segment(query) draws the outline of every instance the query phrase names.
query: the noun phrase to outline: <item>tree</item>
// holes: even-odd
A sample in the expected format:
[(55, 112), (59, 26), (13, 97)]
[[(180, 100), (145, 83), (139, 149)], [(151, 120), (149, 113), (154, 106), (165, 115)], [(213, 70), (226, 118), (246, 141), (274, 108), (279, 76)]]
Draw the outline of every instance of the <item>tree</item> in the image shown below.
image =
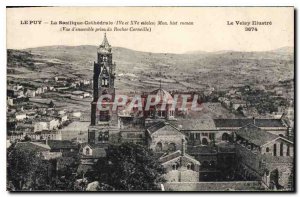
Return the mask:
[(57, 175), (57, 179), (55, 184), (52, 185), (52, 189), (55, 190), (70, 191), (74, 190), (74, 185), (76, 181), (76, 172), (78, 168), (80, 161), (80, 160), (79, 156), (75, 156), (73, 157), (62, 157), (57, 159), (57, 166), (58, 164), (56, 175)]
[(94, 165), (93, 169), (95, 173), (93, 173), (94, 177), (89, 177), (90, 180), (94, 180), (108, 185), (116, 190), (136, 191), (137, 190), (159, 190), (159, 184), (165, 181), (162, 176), (165, 171), (162, 165), (158, 162), (158, 158), (154, 156), (153, 152), (145, 147), (141, 145), (130, 143), (125, 143), (118, 146), (114, 145), (110, 145), (107, 151), (107, 157), (104, 159), (99, 159), (97, 163)]
[(36, 151), (19, 149), (13, 147), (8, 150), (7, 163), (7, 181), (12, 185), (15, 190), (46, 190), (50, 189), (48, 175), (48, 165), (46, 161), (44, 161), (38, 156)]

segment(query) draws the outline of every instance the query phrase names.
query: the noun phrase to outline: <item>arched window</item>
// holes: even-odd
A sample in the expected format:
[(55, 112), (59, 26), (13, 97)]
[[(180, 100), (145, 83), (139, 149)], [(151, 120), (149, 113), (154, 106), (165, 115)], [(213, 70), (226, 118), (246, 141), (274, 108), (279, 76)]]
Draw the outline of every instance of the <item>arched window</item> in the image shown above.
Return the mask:
[(281, 141), (280, 146), (280, 156), (283, 156), (283, 143)]
[(187, 170), (191, 170), (191, 164), (189, 162), (187, 165)]
[(162, 152), (162, 143), (160, 142), (159, 141), (156, 145), (156, 151), (160, 152), (161, 150)]
[(176, 150), (176, 146), (175, 143), (170, 143), (168, 147), (169, 151), (175, 151)]
[(196, 140), (200, 140), (200, 133), (196, 133)]
[(194, 138), (194, 133), (190, 133), (189, 135), (189, 139), (192, 140), (194, 140), (195, 136)]
[(106, 131), (104, 133), (104, 141), (108, 141), (109, 139), (109, 133), (110, 132)]
[(277, 149), (276, 142), (273, 146), (273, 156), (277, 156)]
[(169, 116), (174, 116), (174, 111), (170, 110), (169, 112)]
[(103, 62), (107, 62), (108, 59), (107, 56), (103, 56)]
[(229, 134), (227, 133), (223, 133), (222, 137), (222, 141), (229, 141)]
[(272, 185), (277, 187), (278, 189), (279, 183), (278, 184), (279, 178), (279, 173), (278, 169), (276, 169), (270, 172), (270, 181), (271, 187)]
[(178, 170), (179, 166), (179, 164), (178, 163), (174, 163), (172, 166), (173, 171), (174, 170)]
[(268, 153), (270, 151), (269, 147), (266, 147), (266, 152)]
[(287, 151), (286, 155), (289, 156), (290, 156), (290, 147), (291, 146), (287, 145)]
[(88, 148), (86, 148), (86, 155), (90, 155), (90, 149)]
[(98, 141), (104, 141), (104, 134), (101, 132), (99, 132)]
[(202, 139), (202, 144), (204, 145), (208, 145), (208, 140), (205, 138)]
[(269, 170), (266, 170), (265, 172), (266, 176), (269, 176)]

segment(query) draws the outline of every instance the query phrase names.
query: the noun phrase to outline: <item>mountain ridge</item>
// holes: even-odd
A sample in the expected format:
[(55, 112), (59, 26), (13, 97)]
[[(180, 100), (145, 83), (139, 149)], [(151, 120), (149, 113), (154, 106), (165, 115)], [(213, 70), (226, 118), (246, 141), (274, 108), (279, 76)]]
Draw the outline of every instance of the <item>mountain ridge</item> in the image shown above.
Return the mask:
[[(250, 53), (255, 53), (274, 52), (283, 52), (288, 53), (286, 52), (293, 53), (294, 51), (294, 47), (288, 46), (281, 47), (274, 49), (270, 50), (256, 51), (247, 51), (227, 50), (208, 51), (198, 50), (189, 51), (181, 53), (170, 53), (156, 52), (142, 51), (131, 49), (130, 48), (115, 46), (117, 47), (111, 47), (114, 49), (122, 49), (131, 51), (136, 52), (146, 53), (159, 54), (175, 54), (179, 55), (186, 54), (212, 54), (229, 53), (233, 52)], [(76, 48), (87, 47), (98, 48), (98, 46), (96, 45), (51, 45), (47, 46), (33, 47), (22, 49), (11, 49), (14, 50), (21, 50), (25, 51), (41, 49), (62, 48)]]
[[(204, 89), (208, 86), (213, 86), (216, 88), (227, 88), (235, 85), (276, 83), (281, 80), (293, 79), (294, 73), (294, 55), (291, 51), (291, 47), (280, 48), (274, 51), (256, 52), (224, 51), (220, 52), (197, 54), (188, 54), (156, 53), (137, 51), (121, 47), (113, 47), (112, 51), (113, 55), (113, 61), (117, 63), (116, 71), (118, 84), (121, 89), (138, 88), (138, 89), (159, 87), (160, 79), (163, 86), (169, 89)], [(97, 46), (93, 45), (65, 46), (59, 45), (54, 46), (49, 46), (25, 49), (26, 50), (9, 50), (12, 56), (8, 62), (8, 68), (10, 71), (9, 77), (20, 77), (35, 78), (39, 76), (48, 77), (52, 77), (59, 74), (78, 78), (91, 79), (93, 75), (93, 62), (97, 60)], [(25, 66), (20, 61), (21, 57), (28, 55), (33, 57), (27, 61), (32, 65)], [(18, 62), (17, 68), (14, 62)], [(10, 73), (20, 73), (18, 75)]]

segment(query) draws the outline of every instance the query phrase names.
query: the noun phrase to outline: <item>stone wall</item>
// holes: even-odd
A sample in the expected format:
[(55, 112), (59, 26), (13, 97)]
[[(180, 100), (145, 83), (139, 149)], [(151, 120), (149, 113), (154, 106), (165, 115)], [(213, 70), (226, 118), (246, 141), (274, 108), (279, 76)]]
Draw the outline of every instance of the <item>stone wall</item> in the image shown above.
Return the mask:
[[(278, 184), (287, 189), (290, 175), (291, 175), (293, 166), (293, 157), (289, 156), (273, 156), (273, 147), (275, 143), (277, 145), (276, 154), (279, 155), (279, 150), (277, 150), (281, 144), (276, 141), (273, 143), (265, 144), (269, 146), (270, 151), (265, 153), (266, 147), (262, 147), (262, 154), (258, 153), (260, 152), (255, 153), (239, 144), (236, 145), (237, 149), (237, 155), (239, 163), (240, 168), (239, 169), (242, 176), (247, 179), (252, 178), (250, 179), (261, 180), (267, 187), (271, 187), (270, 183), (272, 182), (270, 177), (272, 172), (278, 171)], [(286, 155), (286, 149), (287, 148), (283, 147), (283, 155)], [(277, 180), (274, 181), (277, 182)]]
[(164, 176), (168, 183), (169, 182), (198, 182), (199, 180), (199, 172), (194, 171), (190, 170), (183, 170), (185, 171), (177, 170), (172, 170), (167, 173), (166, 172), (165, 176)]
[(187, 182), (177, 182), (165, 183), (164, 186), (165, 191), (248, 191), (261, 190), (262, 188), (259, 182), (260, 181), (240, 181), (238, 182), (199, 182), (195, 183)]
[[(275, 151), (277, 156), (288, 156), (288, 153), (290, 157), (294, 155), (293, 145), (281, 139), (279, 139), (274, 142), (266, 144), (263, 147), (262, 145), (261, 154), (270, 155), (274, 155), (274, 145), (276, 145), (276, 149)], [(283, 155), (280, 155), (280, 144), (283, 143)], [(289, 154), (288, 152), (288, 145), (289, 146)]]
[(160, 152), (157, 149), (157, 143), (162, 143), (162, 148), (161, 152), (168, 152), (169, 150), (170, 144), (173, 143), (175, 144), (175, 150), (171, 150), (173, 151), (178, 150), (182, 150), (182, 136), (180, 135), (163, 135), (159, 136), (155, 136), (153, 137), (151, 142), (150, 147), (152, 150)]

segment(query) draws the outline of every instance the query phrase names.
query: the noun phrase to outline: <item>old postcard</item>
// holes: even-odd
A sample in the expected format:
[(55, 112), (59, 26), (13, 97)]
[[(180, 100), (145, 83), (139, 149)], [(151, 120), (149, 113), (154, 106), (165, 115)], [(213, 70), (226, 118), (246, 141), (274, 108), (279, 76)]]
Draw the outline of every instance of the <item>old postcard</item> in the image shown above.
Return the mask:
[(7, 172), (7, 191), (14, 191), (222, 191), (295, 191), (294, 88), (294, 7), (7, 7)]

